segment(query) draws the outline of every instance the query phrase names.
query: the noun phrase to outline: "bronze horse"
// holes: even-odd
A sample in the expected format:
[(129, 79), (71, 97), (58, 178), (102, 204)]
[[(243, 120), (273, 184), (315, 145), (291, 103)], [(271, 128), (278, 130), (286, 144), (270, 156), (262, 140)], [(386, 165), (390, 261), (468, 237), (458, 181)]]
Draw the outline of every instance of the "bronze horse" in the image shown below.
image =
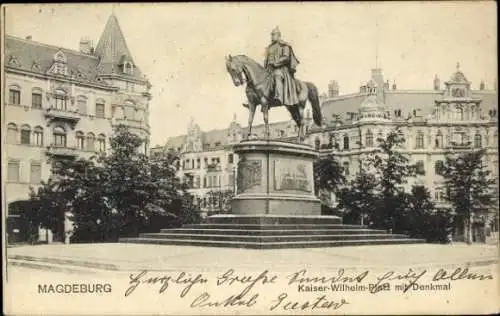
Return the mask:
[[(226, 67), (236, 87), (246, 83), (246, 92), (248, 103), (243, 105), (249, 109), (248, 128), (248, 136), (251, 136), (252, 125), (256, 108), (260, 104), (265, 124), (265, 131), (266, 137), (270, 136), (268, 117), (268, 112), (270, 107), (283, 106), (282, 104), (276, 104), (271, 101), (272, 92), (274, 86), (272, 75), (259, 64), (250, 58), (244, 55), (230, 56), (226, 57)], [(313, 83), (296, 80), (299, 92), (299, 103), (292, 106), (286, 106), (292, 117), (299, 129), (297, 141), (300, 143), (305, 139), (305, 117), (304, 112), (307, 100), (309, 100), (312, 106), (314, 124), (321, 126), (322, 117), (321, 112), (317, 88)]]

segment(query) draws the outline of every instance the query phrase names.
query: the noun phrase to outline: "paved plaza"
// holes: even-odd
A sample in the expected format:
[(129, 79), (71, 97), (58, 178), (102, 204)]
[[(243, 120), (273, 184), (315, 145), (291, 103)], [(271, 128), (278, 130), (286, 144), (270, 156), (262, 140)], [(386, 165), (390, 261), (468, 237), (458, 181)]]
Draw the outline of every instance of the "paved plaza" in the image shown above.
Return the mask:
[(498, 247), (494, 245), (473, 245), (459, 244), (445, 245), (429, 244), (368, 246), (298, 249), (263, 250), (182, 246), (127, 244), (85, 244), (22, 246), (7, 249), (7, 256), (11, 264), (22, 265), (29, 262), (47, 265), (47, 267), (78, 266), (93, 270), (122, 271), (142, 269), (155, 270), (171, 270), (188, 269), (208, 271), (229, 267), (245, 269), (261, 269), (268, 266), (275, 270), (287, 270), (298, 267), (322, 270), (327, 269), (371, 268), (416, 267), (442, 267), (488, 265), (498, 263)]

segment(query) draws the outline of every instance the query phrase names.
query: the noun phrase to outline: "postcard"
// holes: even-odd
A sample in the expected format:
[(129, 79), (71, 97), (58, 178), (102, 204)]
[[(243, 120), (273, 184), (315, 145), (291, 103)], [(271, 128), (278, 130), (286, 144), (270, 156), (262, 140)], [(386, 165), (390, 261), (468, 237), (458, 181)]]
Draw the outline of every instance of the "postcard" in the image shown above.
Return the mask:
[(11, 4), (2, 6), (2, 144), (3, 312), (8, 315), (248, 315), (474, 314), (499, 313), (499, 221), (497, 19), (494, 1), (463, 2), (343, 2), (193, 3)]

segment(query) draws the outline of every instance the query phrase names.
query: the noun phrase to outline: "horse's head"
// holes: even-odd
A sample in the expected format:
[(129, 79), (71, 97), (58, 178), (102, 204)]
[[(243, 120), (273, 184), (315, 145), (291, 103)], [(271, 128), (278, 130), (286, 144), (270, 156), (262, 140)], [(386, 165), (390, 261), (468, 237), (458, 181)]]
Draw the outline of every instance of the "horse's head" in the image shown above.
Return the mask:
[(239, 58), (230, 56), (229, 54), (226, 58), (226, 68), (229, 73), (230, 74), (232, 79), (235, 86), (239, 86), (244, 83), (245, 83), (246, 79), (243, 70), (243, 64)]

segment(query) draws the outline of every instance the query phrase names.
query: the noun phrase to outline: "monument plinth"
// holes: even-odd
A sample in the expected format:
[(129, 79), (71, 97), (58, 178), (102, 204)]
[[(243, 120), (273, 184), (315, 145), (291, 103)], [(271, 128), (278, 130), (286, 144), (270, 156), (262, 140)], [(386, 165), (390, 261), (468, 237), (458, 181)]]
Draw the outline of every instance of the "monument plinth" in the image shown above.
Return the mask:
[(310, 145), (271, 140), (257, 139), (244, 141), (234, 146), (234, 151), (239, 157), (237, 180), (237, 191), (232, 203), (232, 212), (236, 215), (284, 215), (317, 216), (321, 214), (320, 200), (315, 196), (313, 163), (319, 154)]

